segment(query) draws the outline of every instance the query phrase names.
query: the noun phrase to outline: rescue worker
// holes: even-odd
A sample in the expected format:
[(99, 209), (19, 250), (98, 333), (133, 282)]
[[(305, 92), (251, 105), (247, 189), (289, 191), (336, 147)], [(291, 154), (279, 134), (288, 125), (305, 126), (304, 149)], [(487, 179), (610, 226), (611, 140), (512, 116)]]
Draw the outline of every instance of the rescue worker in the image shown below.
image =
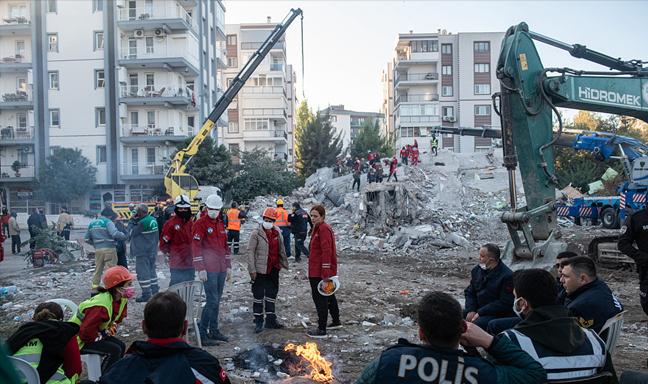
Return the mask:
[(141, 324), (143, 332), (149, 337), (147, 341), (135, 341), (128, 350), (125, 357), (119, 361), (105, 374), (100, 379), (99, 384), (143, 384), (154, 383), (158, 384), (199, 383), (230, 384), (229, 379), (217, 359), (207, 352), (199, 348), (190, 346), (182, 337), (186, 334), (188, 324), (185, 318), (187, 305), (177, 293), (168, 291), (158, 293), (149, 300), (144, 309), (144, 318)]
[(20, 253), (21, 243), (20, 232), (20, 228), (18, 224), (16, 212), (12, 212), (8, 223), (9, 227), (9, 235), (11, 236), (12, 246), (12, 254), (16, 254)]
[(117, 213), (113, 210), (111, 201), (105, 201), (104, 204), (104, 208), (99, 215), (109, 218), (110, 220), (114, 220), (118, 217)]
[[(477, 326), (462, 319), (462, 310), (460, 304), (448, 294), (440, 292), (429, 292), (419, 301), (417, 313), (419, 326), (418, 335), (423, 344), (413, 344), (404, 339), (399, 339), (397, 344), (383, 351), (379, 358), (370, 363), (354, 384), (401, 383), (441, 383), (502, 384), (523, 383), (527, 384), (544, 383), (547, 377), (542, 366), (503, 335), (491, 336)], [(459, 349), (460, 341), (463, 346), (485, 348), (493, 361), (477, 356), (469, 355)]]
[(148, 214), (148, 206), (145, 204), (140, 204), (137, 208), (133, 221), (134, 226), (131, 232), (130, 247), (131, 256), (135, 258), (137, 277), (142, 293), (140, 297), (136, 298), (135, 302), (146, 302), (153, 295), (159, 291), (156, 269), (156, 261), (159, 239), (159, 233), (158, 224), (155, 218)]
[(2, 210), (2, 214), (0, 216), (0, 233), (7, 235), (5, 237), (10, 235), (9, 232), (9, 228), (8, 223), (10, 219), (11, 216), (7, 208), (3, 208)]
[(127, 300), (135, 296), (135, 290), (131, 284), (135, 276), (122, 266), (115, 266), (108, 269), (103, 278), (103, 287), (97, 287), (99, 293), (80, 303), (77, 312), (71, 317), (70, 321), (80, 326), (78, 341), (81, 354), (98, 354), (104, 356), (101, 372), (105, 373), (111, 366), (123, 356), (125, 349), (125, 344), (115, 336), (117, 332), (117, 327), (127, 315)]
[(575, 318), (570, 316), (566, 307), (557, 304), (558, 289), (550, 272), (540, 269), (517, 270), (513, 275), (513, 281), (515, 298), (513, 309), (517, 316), (523, 320), (513, 328), (505, 332), (508, 338), (540, 363), (546, 371), (548, 382), (579, 379), (585, 379), (602, 371), (611, 373), (616, 377), (610, 356), (606, 351), (605, 342), (592, 330), (581, 328)]
[(301, 253), (303, 252), (306, 257), (309, 258), (309, 251), (305, 245), (306, 238), (309, 231), (309, 226), (312, 232), (313, 225), (309, 215), (305, 210), (303, 210), (297, 201), (292, 204), (293, 210), (289, 216), (289, 220), (295, 241), (295, 261), (297, 262), (301, 261)]
[[(648, 220), (648, 210), (643, 209), (634, 213), (626, 219), (625, 223), (621, 228), (618, 243), (618, 249), (635, 261), (638, 274), (639, 274), (639, 290), (640, 302), (644, 313), (648, 315)], [(635, 241), (637, 246), (634, 246)]]
[(89, 223), (87, 231), (85, 235), (85, 240), (95, 248), (95, 271), (92, 282), (92, 289), (98, 288), (104, 267), (109, 268), (115, 266), (118, 262), (115, 240), (126, 240), (126, 235), (118, 230), (113, 222), (105, 216), (101, 215)]
[[(396, 182), (398, 182), (397, 176), (397, 172), (398, 162), (396, 156), (394, 155), (391, 160), (390, 164), (389, 165), (389, 175), (387, 181), (388, 183), (393, 175)], [(405, 165), (407, 165), (407, 161), (405, 161)]]
[(275, 311), (275, 304), (279, 287), (279, 273), (282, 268), (288, 269), (288, 261), (280, 229), (275, 226), (276, 217), (276, 210), (270, 207), (263, 210), (262, 216), (263, 222), (251, 233), (247, 249), (247, 267), (252, 282), (253, 304), (253, 310), (255, 325), (255, 333), (261, 332), (264, 327), (268, 329), (280, 329), (285, 327), (278, 323)]
[(284, 247), (285, 248), (287, 257), (291, 257), (291, 243), (290, 239), (291, 229), (289, 219), (289, 215), (288, 211), (284, 207), (284, 202), (281, 198), (276, 201), (276, 213), (277, 215), (275, 225), (281, 230), (283, 239)]
[(436, 156), (438, 155), (438, 140), (435, 133), (434, 132), (430, 141), (431, 155)]
[(355, 190), (359, 192), (360, 188), (360, 184), (361, 172), (360, 168), (354, 168), (352, 178), (353, 178), (352, 189), (356, 188), (358, 189)]
[(408, 160), (409, 154), (406, 148), (406, 146), (403, 146), (400, 151), (401, 162), (405, 165), (409, 164), (408, 163)]
[(237, 255), (239, 251), (240, 232), (241, 226), (242, 212), (238, 209), (238, 205), (236, 202), (232, 202), (230, 208), (227, 212), (227, 234), (228, 246), (232, 254)]
[(37, 306), (32, 317), (33, 321), (24, 324), (8, 338), (7, 342), (9, 353), (16, 357), (26, 361), (38, 371), (41, 383), (54, 384), (77, 384), (77, 377), (81, 374), (82, 368), (78, 344), (76, 336), (79, 331), (79, 326), (74, 323), (63, 321), (64, 317), (63, 310), (59, 304), (52, 302), (44, 302)]
[(72, 216), (68, 212), (67, 207), (61, 207), (59, 216), (57, 222), (57, 234), (63, 238), (68, 241), (70, 240), (70, 233), (72, 226), (73, 228), (74, 222)]
[(197, 272), (199, 280), (203, 282), (206, 296), (206, 304), (202, 312), (199, 329), (204, 345), (215, 345), (214, 341), (222, 341), (227, 342), (228, 338), (219, 331), (219, 311), (220, 301), (224, 290), (225, 282), (231, 280), (231, 258), (227, 243), (227, 238), (223, 214), (221, 210), (223, 205), (221, 197), (216, 194), (210, 194), (205, 201), (206, 214), (200, 217), (193, 225), (192, 255), (194, 268)]
[(185, 195), (178, 195), (175, 200), (174, 215), (165, 223), (159, 245), (160, 250), (169, 257), (170, 279), (169, 286), (188, 281), (193, 281), (195, 277), (195, 273), (191, 251), (191, 244), (193, 223), (192, 218), (191, 205), (189, 197)]

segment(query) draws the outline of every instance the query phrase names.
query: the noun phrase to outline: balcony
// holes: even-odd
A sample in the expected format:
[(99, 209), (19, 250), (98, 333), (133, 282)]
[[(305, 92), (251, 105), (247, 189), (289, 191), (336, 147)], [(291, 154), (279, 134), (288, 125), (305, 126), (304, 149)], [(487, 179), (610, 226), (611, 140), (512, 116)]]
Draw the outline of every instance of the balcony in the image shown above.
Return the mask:
[(26, 91), (20, 90), (15, 90), (17, 91), (2, 94), (2, 101), (0, 101), (0, 109), (33, 109), (33, 101), (31, 93)]
[(281, 86), (244, 86), (241, 91), (244, 94), (283, 94), (284, 97), (287, 97), (286, 89)]
[(20, 54), (17, 54), (13, 56), (4, 57), (0, 59), (0, 72), (27, 72), (32, 66), (31, 60), (27, 58)]
[(153, 30), (160, 28), (166, 33), (179, 32), (191, 30), (192, 32), (197, 33), (193, 24), (193, 19), (184, 8), (173, 2), (167, 1), (160, 3), (166, 6), (153, 6), (153, 8), (148, 10), (129, 8), (122, 8), (118, 10), (118, 24), (121, 29), (125, 31), (133, 31), (137, 29)]
[(183, 142), (187, 137), (188, 127), (184, 128), (169, 126), (164, 127), (160, 125), (152, 124), (124, 124), (121, 128), (121, 135), (120, 140), (125, 144), (148, 143), (163, 143), (166, 145), (175, 145), (175, 143)]
[(244, 137), (245, 141), (278, 142), (283, 143), (287, 141), (288, 137), (287, 133), (285, 129), (280, 129), (276, 130), (245, 130)]
[(193, 92), (187, 87), (180, 87), (180, 88), (163, 85), (154, 85), (141, 88), (130, 86), (120, 86), (120, 101), (129, 105), (140, 105), (163, 106), (167, 107), (176, 106), (186, 106), (190, 105), (195, 106), (195, 97)]
[(34, 134), (34, 127), (13, 128), (13, 126), (8, 126), (0, 128), (0, 145), (14, 145), (33, 144)]
[(418, 103), (423, 102), (433, 102), (439, 100), (439, 94), (410, 94), (408, 95), (401, 95), (396, 98), (396, 105), (401, 103), (408, 102), (414, 102)]
[(284, 70), (284, 65), (282, 64), (281, 64), (274, 63), (270, 64), (270, 71), (278, 71), (283, 72)]
[(414, 56), (413, 58), (411, 54), (403, 55), (399, 55), (396, 61), (395, 65), (395, 69), (405, 69), (417, 65), (426, 65), (433, 64), (439, 61), (439, 55), (435, 52), (427, 53), (427, 57), (423, 57), (419, 55), (418, 57)]
[(275, 152), (274, 154), (274, 158), (275, 160), (279, 160), (288, 161), (288, 154), (283, 152)]
[(276, 118), (287, 120), (287, 114), (285, 108), (243, 108), (242, 115), (245, 117), (261, 117), (273, 119), (278, 119)]
[[(35, 170), (33, 165), (22, 166), (17, 174), (11, 167), (11, 165), (0, 165), (0, 184), (9, 183), (30, 182), (34, 181), (35, 177)], [(13, 164), (13, 159), (9, 161)]]
[(440, 115), (416, 115), (412, 116), (401, 116), (397, 117), (397, 122), (396, 122), (398, 126), (427, 126), (440, 125), (441, 119)]
[(122, 164), (121, 175), (121, 179), (125, 181), (134, 181), (149, 180), (153, 181), (162, 180), (168, 166), (163, 163), (138, 163), (124, 162)]
[(31, 22), (29, 18), (25, 16), (19, 16), (15, 17), (4, 18), (0, 19), (0, 36), (27, 36), (31, 35)]
[[(164, 43), (159, 43), (156, 37), (154, 46), (145, 46), (145, 43), (140, 44), (136, 47), (122, 47), (120, 54), (119, 65), (129, 69), (159, 69), (182, 72), (186, 75), (199, 76), (199, 62), (197, 57), (198, 49), (197, 41), (192, 41), (195, 45), (194, 50), (190, 49), (192, 44), (170, 44), (165, 37)], [(135, 39), (136, 43), (146, 39)], [(128, 41), (121, 43), (127, 45)]]
[[(264, 42), (241, 42), (241, 50), (258, 50)], [(284, 51), (285, 49), (285, 42), (281, 41), (279, 41), (270, 49), (273, 50), (279, 50)]]
[(397, 76), (395, 80), (396, 87), (404, 86), (419, 85), (424, 85), (434, 83), (438, 81), (438, 73), (432, 72), (425, 73), (414, 73), (410, 74), (404, 73)]

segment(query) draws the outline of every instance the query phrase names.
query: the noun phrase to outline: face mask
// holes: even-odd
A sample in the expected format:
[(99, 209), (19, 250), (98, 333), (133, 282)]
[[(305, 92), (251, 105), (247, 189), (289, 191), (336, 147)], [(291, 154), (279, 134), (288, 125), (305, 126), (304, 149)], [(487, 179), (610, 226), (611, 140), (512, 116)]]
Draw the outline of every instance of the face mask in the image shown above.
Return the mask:
[(208, 211), (207, 213), (209, 218), (214, 219), (216, 219), (218, 215), (219, 211), (220, 210), (214, 210), (208, 209)]
[(266, 221), (262, 222), (262, 225), (264, 229), (269, 230), (273, 227), (274, 224), (271, 222), (264, 222)]
[(513, 304), (513, 308), (512, 308), (514, 312), (519, 318), (523, 318), (523, 311), (519, 309), (517, 303), (523, 298), (521, 297), (516, 299), (515, 299)]
[(484, 263), (479, 263), (479, 267), (483, 270), (487, 270), (488, 269), (486, 264)]
[(122, 296), (128, 299), (132, 298), (135, 294), (135, 288), (131, 286), (124, 288), (122, 292)]
[(176, 214), (181, 218), (183, 219), (187, 219), (191, 217), (191, 211), (189, 210), (176, 210)]

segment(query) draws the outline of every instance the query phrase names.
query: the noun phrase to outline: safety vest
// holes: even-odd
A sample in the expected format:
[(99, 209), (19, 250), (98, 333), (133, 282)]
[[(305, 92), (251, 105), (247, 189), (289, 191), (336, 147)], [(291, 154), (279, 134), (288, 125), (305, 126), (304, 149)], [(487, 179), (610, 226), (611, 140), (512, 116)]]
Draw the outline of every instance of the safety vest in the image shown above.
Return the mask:
[(279, 207), (277, 208), (276, 209), (276, 218), (275, 225), (279, 227), (286, 227), (290, 225), (288, 221), (288, 213), (284, 208), (280, 207)]
[(227, 219), (228, 223), (227, 226), (227, 230), (231, 230), (240, 231), (241, 226), (241, 222), (239, 218), (240, 211), (238, 209), (234, 208), (230, 208), (227, 212)]
[[(88, 308), (98, 306), (106, 308), (109, 316), (109, 320), (99, 325), (99, 331), (108, 329), (113, 324), (113, 308), (112, 301), (113, 303), (112, 295), (108, 292), (102, 292), (80, 303), (77, 311), (69, 321), (74, 323), (80, 326), (85, 316), (84, 311)], [(119, 311), (115, 319), (118, 319), (121, 315), (127, 303), (127, 299), (122, 297), (120, 304)], [(84, 344), (78, 336), (79, 349), (83, 348)]]
[[(39, 365), (43, 348), (43, 344), (38, 338), (34, 338), (16, 352), (13, 356), (26, 361), (33, 367), (37, 369)], [(48, 379), (47, 384), (69, 384), (76, 383), (76, 374), (71, 380), (65, 376), (62, 366), (59, 366), (54, 374)]]

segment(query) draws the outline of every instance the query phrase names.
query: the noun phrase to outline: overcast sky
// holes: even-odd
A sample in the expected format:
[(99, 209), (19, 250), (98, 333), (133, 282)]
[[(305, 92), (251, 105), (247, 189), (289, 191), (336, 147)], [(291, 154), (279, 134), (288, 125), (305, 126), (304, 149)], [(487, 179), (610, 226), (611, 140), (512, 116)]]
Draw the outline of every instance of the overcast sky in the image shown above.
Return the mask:
[[(391, 1), (254, 1), (226, 0), (226, 24), (265, 22), (268, 15), (275, 22), (282, 20), (294, 6), (304, 10), (304, 30), (305, 82), (301, 78), (300, 22), (296, 20), (287, 33), (287, 47), (288, 63), (294, 65), (298, 78), (298, 95), (301, 100), (301, 88), (303, 83), (306, 97), (312, 107), (321, 109), (333, 104), (344, 104), (347, 109), (363, 111), (378, 111), (382, 100), (380, 74), (392, 56), (398, 33), (417, 32), (434, 32), (441, 28), (454, 33), (463, 32), (504, 31), (509, 27), (522, 21), (528, 22), (531, 30), (571, 44), (579, 43), (614, 57), (648, 60), (648, 33), (646, 21), (648, 14), (648, 1)], [(572, 57), (567, 53), (538, 43), (538, 49), (545, 66), (566, 66), (582, 69), (596, 69), (603, 68)]]

